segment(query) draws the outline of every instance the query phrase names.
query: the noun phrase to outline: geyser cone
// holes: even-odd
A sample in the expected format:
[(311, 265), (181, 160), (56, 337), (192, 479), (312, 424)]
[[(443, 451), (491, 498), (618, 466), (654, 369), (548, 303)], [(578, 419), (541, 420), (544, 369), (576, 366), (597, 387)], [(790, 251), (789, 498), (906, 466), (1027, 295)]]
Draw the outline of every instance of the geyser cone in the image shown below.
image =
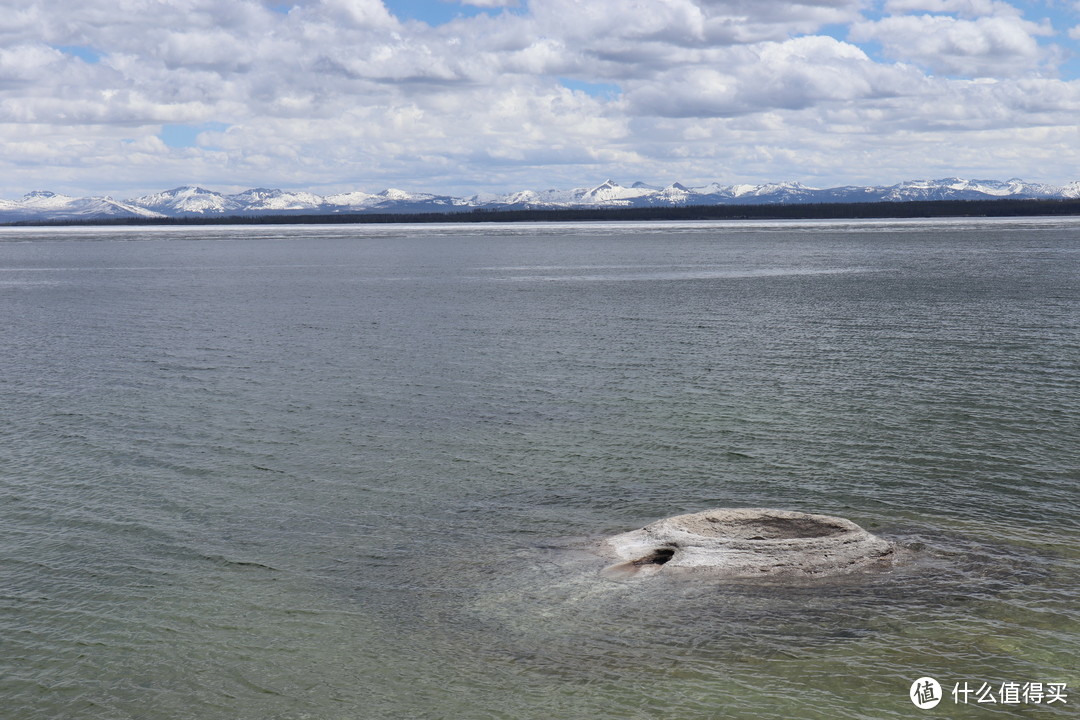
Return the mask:
[(847, 519), (831, 516), (770, 509), (716, 509), (659, 520), (641, 529), (616, 535), (601, 542), (601, 552), (619, 561), (604, 571), (609, 578), (660, 572), (669, 573), (692, 572), (739, 578), (796, 577), (820, 577), (888, 567), (895, 561), (896, 547), (890, 542), (872, 534)]

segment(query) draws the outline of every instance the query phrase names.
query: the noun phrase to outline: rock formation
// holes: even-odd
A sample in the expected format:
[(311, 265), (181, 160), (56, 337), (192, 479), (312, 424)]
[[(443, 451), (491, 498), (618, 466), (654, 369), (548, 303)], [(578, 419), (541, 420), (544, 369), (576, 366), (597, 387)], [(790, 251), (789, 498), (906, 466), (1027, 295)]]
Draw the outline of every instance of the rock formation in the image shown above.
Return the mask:
[(897, 559), (897, 549), (894, 544), (870, 533), (851, 521), (839, 517), (769, 509), (715, 509), (660, 520), (643, 528), (613, 536), (601, 542), (599, 552), (618, 561), (602, 572), (607, 577), (618, 578), (657, 573), (701, 573), (730, 578), (815, 578), (890, 567)]

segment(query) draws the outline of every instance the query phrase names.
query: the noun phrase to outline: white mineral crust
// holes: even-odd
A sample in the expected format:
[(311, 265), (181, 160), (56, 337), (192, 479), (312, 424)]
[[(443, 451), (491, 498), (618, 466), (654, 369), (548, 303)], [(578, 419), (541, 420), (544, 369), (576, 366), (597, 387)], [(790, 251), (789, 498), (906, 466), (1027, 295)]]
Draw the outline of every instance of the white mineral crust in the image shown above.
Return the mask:
[(613, 536), (601, 542), (600, 552), (618, 561), (604, 570), (607, 577), (622, 577), (644, 573), (705, 573), (736, 578), (774, 577), (813, 578), (890, 567), (896, 559), (897, 548), (893, 543), (872, 534), (845, 518), (771, 509), (714, 509), (660, 520), (640, 529)]

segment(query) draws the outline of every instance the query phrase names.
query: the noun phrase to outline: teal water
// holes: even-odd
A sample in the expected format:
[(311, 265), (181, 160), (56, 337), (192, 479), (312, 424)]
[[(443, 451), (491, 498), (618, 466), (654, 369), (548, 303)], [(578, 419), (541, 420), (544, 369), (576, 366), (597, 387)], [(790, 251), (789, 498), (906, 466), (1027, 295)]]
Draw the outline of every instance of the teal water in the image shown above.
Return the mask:
[[(0, 707), (11, 720), (469, 718), (880, 718), (930, 716), (1072, 717), (1079, 702), (959, 705), (948, 696), (936, 711), (918, 711), (907, 698), (910, 682), (928, 674), (950, 691), (956, 683), (1079, 683), (1080, 219), (819, 223), (0, 229)], [(588, 541), (664, 517), (711, 507), (774, 507), (845, 516), (911, 549), (912, 560), (886, 574), (799, 587), (601, 580)]]

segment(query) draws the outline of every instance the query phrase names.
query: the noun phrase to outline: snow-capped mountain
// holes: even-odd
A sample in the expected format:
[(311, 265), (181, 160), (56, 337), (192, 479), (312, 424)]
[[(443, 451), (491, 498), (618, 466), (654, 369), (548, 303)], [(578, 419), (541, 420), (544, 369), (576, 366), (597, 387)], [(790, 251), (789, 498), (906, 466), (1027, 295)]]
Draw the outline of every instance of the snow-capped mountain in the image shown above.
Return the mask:
[(129, 201), (117, 201), (108, 196), (78, 198), (41, 190), (28, 193), (19, 201), (0, 201), (0, 221), (5, 222), (47, 219), (52, 220), (74, 220), (107, 217), (155, 218), (165, 217), (164, 215)]
[(445, 196), (434, 195), (425, 193), (415, 193), (391, 188), (375, 194), (371, 194), (359, 191), (335, 194), (323, 197), (322, 211), (335, 213), (350, 212), (401, 212), (405, 213), (418, 212), (445, 212), (451, 210), (457, 205), (474, 206), (466, 200)]
[(194, 186), (185, 186), (133, 199), (132, 203), (167, 216), (173, 216), (195, 214), (234, 214), (243, 210), (243, 203), (226, 195)]
[(606, 205), (633, 204), (636, 199), (657, 195), (657, 191), (639, 183), (629, 188), (622, 186), (612, 180), (608, 180), (603, 183), (580, 194), (577, 200), (583, 204), (594, 205)]
[(947, 178), (938, 180), (907, 181), (888, 188), (882, 199), (903, 201), (907, 200), (972, 199), (985, 199), (989, 197), (1005, 198), (1009, 197), (1038, 198), (1060, 197), (1060, 188), (1044, 184), (1028, 183), (1016, 178), (1004, 182), (992, 180), (966, 180), (958, 178)]
[(522, 191), (501, 197), (486, 196), (483, 204), (488, 207), (566, 208), (595, 206), (612, 207), (653, 207), (687, 205), (785, 204), (804, 203), (900, 202), (918, 200), (982, 200), (1002, 198), (1030, 199), (1080, 197), (1080, 181), (1061, 187), (1030, 183), (1015, 179), (1003, 182), (990, 180), (947, 179), (909, 181), (890, 186), (848, 186), (822, 189), (812, 188), (796, 182), (723, 185), (715, 182), (691, 188), (677, 182), (662, 188), (639, 182), (627, 187), (610, 180), (591, 188), (580, 188), (568, 191)]
[(1080, 199), (1080, 180), (1061, 186), (1027, 182), (1014, 178), (1006, 181), (947, 178), (932, 180), (913, 180), (887, 186), (845, 186), (820, 189), (793, 182), (725, 185), (715, 182), (693, 188), (676, 182), (663, 187), (637, 182), (627, 186), (610, 179), (598, 185), (567, 190), (525, 190), (504, 194), (482, 193), (465, 198), (389, 189), (373, 194), (357, 190), (323, 196), (311, 192), (256, 188), (233, 194), (225, 194), (195, 186), (185, 186), (128, 200), (115, 200), (109, 197), (76, 198), (45, 191), (33, 191), (19, 200), (0, 200), (0, 222), (28, 222), (77, 219), (191, 217), (290, 214), (395, 213), (451, 212), (473, 210), (548, 209), (602, 207), (669, 207), (673, 206), (932, 201), (937, 200), (1045, 199)]
[(381, 201), (381, 196), (360, 191), (355, 191), (351, 192), (330, 195), (323, 198), (324, 203), (332, 207), (344, 209), (352, 209), (356, 210), (367, 209), (376, 205)]
[(1067, 199), (1080, 199), (1080, 181), (1074, 181), (1064, 186), (1060, 189), (1060, 197)]
[(229, 199), (240, 204), (247, 213), (260, 210), (268, 212), (283, 211), (317, 210), (327, 201), (324, 197), (308, 192), (292, 192), (275, 189), (256, 188), (231, 196)]

